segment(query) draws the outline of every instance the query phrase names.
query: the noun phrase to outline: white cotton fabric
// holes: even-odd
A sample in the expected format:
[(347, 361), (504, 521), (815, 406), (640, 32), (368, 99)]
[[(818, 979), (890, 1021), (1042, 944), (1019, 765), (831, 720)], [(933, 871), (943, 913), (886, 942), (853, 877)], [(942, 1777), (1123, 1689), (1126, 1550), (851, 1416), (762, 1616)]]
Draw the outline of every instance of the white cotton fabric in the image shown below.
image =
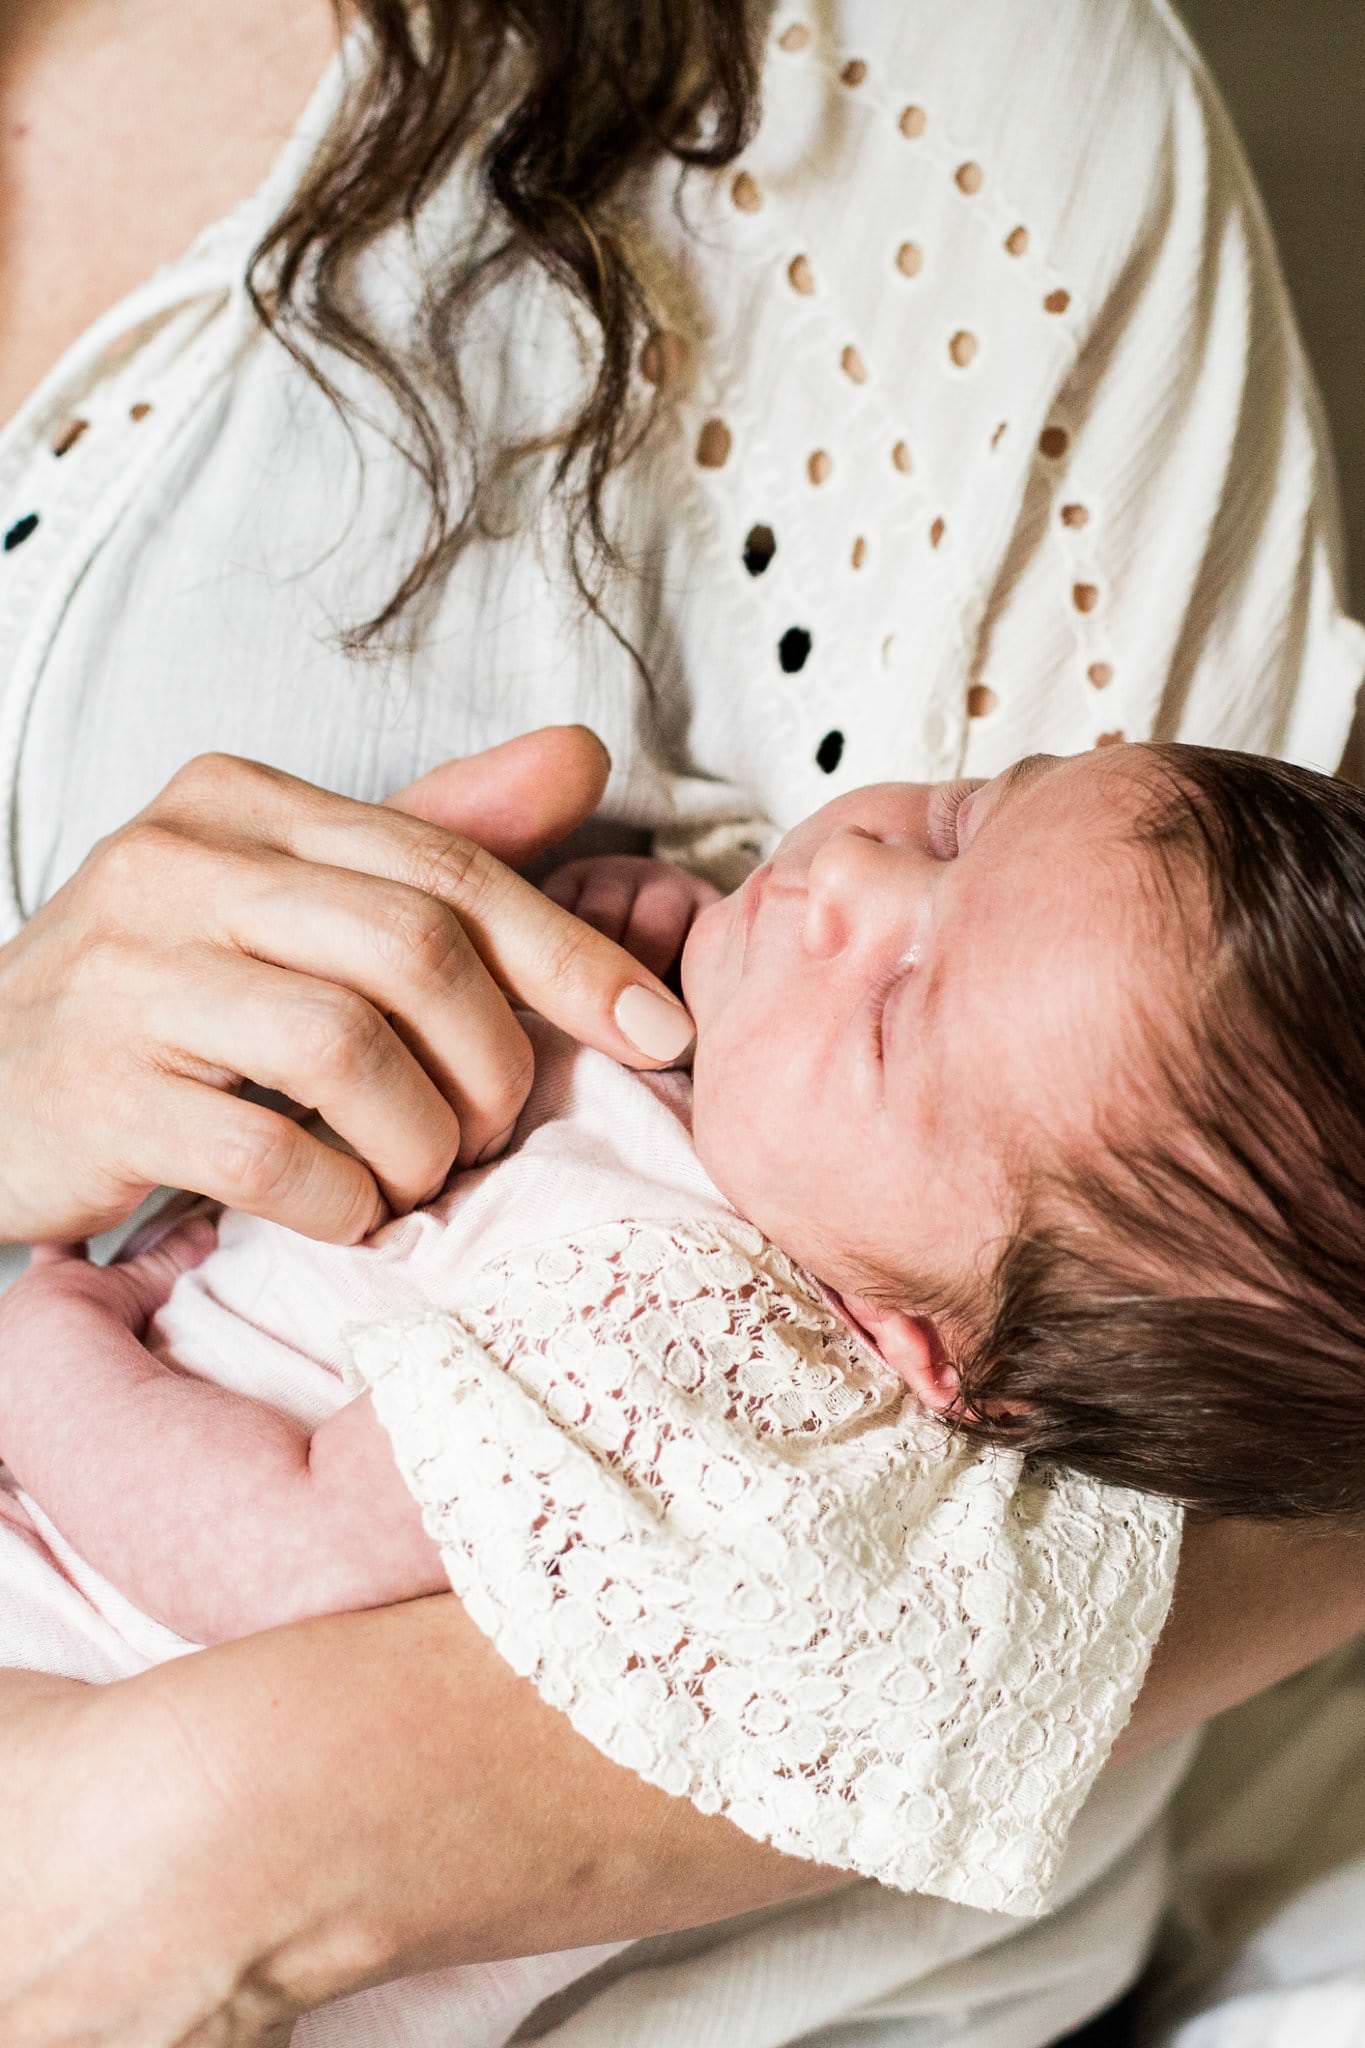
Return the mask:
[[(415, 649), (376, 667), (346, 663), (334, 635), (383, 603), (419, 547), (426, 507), (407, 470), (364, 423), (356, 450), (324, 400), (256, 326), (242, 287), (247, 251), (287, 197), (364, 46), (353, 36), (263, 190), (93, 326), (0, 434), (1, 539), (0, 645), (0, 942), (197, 751), (235, 751), (360, 798), (378, 799), (436, 764), (544, 721), (587, 720), (613, 751), (602, 834), (642, 827), (725, 881), (768, 851), (774, 833), (828, 796), (871, 779), (989, 774), (1030, 748), (1070, 753), (1117, 733), (1240, 745), (1329, 769), (1340, 759), (1365, 658), (1361, 630), (1343, 617), (1331, 482), (1314, 398), (1256, 196), (1208, 79), (1160, 0), (1055, 0), (1046, 27), (1013, 0), (831, 0), (773, 8), (764, 60), (765, 118), (741, 165), (689, 179), (681, 224), (663, 171), (642, 195), (631, 231), (689, 361), (650, 447), (613, 481), (609, 512), (633, 571), (608, 594), (609, 613), (650, 664), (656, 701), (607, 630), (580, 620), (533, 470), (507, 503), (508, 538), (477, 541), (422, 618)], [(879, 2043), (1034, 2048), (1117, 1991), (1142, 1954), (1164, 1887), (1158, 1815), (1175, 1772), (1170, 1755), (1102, 1778), (1076, 1830), (1093, 1829), (1062, 1913), (1025, 1938), (968, 1910), (875, 1888), (626, 1952), (556, 2009), (548, 2040)], [(481, 431), (525, 431), (560, 416), (580, 377), (574, 323), (537, 272), (510, 279), (480, 315), (464, 364)], [(395, 234), (362, 267), (367, 302), (401, 340), (417, 300), (418, 263)], [(428, 250), (469, 226), (470, 187), (463, 171), (436, 194), (420, 226)], [(68, 1630), (40, 1621), (69, 1597), (48, 1574), (26, 1607), (38, 1661), (72, 1655)], [(383, 423), (384, 400), (331, 358), (325, 367)], [(777, 544), (762, 575), (749, 536), (762, 524)], [(353, 2020), (354, 2048), (400, 2040)], [(0, 1250), (0, 1285), (23, 1260)], [(106, 1645), (92, 1676), (120, 1668)]]

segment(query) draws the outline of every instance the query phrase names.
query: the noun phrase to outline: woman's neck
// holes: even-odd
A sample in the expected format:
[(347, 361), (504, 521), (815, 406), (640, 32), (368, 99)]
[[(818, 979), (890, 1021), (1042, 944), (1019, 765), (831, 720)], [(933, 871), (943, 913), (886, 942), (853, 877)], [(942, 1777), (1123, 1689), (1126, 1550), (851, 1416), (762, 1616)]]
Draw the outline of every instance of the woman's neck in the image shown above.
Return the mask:
[(0, 15), (0, 421), (8, 418), (69, 345), (105, 310), (256, 189), (283, 146), (337, 44), (336, 20), (323, 0), (112, 0), (27, 0)]

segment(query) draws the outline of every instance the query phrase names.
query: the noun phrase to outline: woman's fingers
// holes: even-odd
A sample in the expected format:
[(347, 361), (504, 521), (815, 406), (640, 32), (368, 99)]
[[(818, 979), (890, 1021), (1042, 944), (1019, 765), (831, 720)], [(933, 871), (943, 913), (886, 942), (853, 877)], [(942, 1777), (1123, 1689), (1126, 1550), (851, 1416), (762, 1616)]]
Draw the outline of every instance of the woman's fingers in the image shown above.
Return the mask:
[[(509, 1005), (533, 1007), (577, 1038), (633, 1065), (676, 1059), (693, 1036), (687, 1013), (624, 949), (569, 915), (467, 834), (473, 826), (501, 853), (523, 858), (574, 827), (600, 796), (608, 765), (602, 747), (581, 728), (556, 728), (435, 771), (402, 795), (425, 815), (337, 796), (281, 771), (226, 755), (196, 756), (137, 817), (96, 843), (82, 865), (0, 953), (0, 1083), (9, 1147), (0, 1147), (0, 1241), (71, 1240), (117, 1223), (157, 1185), (191, 1189), (322, 1239), (354, 1243), (396, 1209), (424, 1200), (452, 1166), (490, 1153), (519, 1115), (531, 1080), (530, 1046)], [(290, 1120), (301, 1102), (327, 1119), (321, 1135)], [(252, 1089), (275, 1092), (275, 1105), (250, 1101)]]
[(468, 1166), (517, 1118), (529, 1091), (534, 1065), (531, 1046), (454, 912), (433, 897), (387, 880), (264, 853), (247, 873), (224, 876), (220, 902), (208, 906), (220, 935), (253, 960), (270, 962), (299, 976), (301, 1001), (311, 976), (338, 989), (338, 1023), (362, 1029), (374, 1021), (341, 998), (346, 989), (365, 999), (428, 1076), (452, 1113), (409, 1117), (406, 1129), (387, 1129), (385, 1119), (409, 1114), (396, 1092), (384, 1101), (389, 1075), (378, 1072), (381, 1096), (370, 1112), (319, 1092), (324, 1080), (305, 1059), (286, 1060), (287, 1044), (269, 1075), (252, 1066), (251, 1079), (319, 1107), (334, 1129), (374, 1166), (392, 1206), (405, 1208), (429, 1193), (457, 1163)]
[(306, 862), (379, 876), (435, 898), (455, 914), (493, 978), (513, 999), (543, 1014), (575, 1038), (629, 1064), (675, 1061), (693, 1040), (693, 1027), (685, 1009), (624, 950), (575, 919), (490, 853), (461, 835), (398, 812), (380, 814), (378, 808), (325, 792), (272, 768), (223, 756), (200, 756), (174, 778), (157, 808), (163, 825), (188, 829), (205, 806), (234, 821), (236, 829)]
[[(229, 1207), (258, 1215), (320, 1241), (349, 1245), (359, 1243), (388, 1218), (389, 1208), (365, 1162), (328, 1144), (279, 1113), (228, 1092), (168, 1072), (149, 1105), (145, 1128), (128, 1140), (137, 1173), (151, 1185), (190, 1186)], [(171, 1156), (178, 1162), (174, 1173), (162, 1173), (157, 1162)]]
[(499, 987), (585, 1044), (637, 1068), (648, 1060), (664, 1066), (689, 1048), (695, 1031), (687, 1011), (626, 951), (570, 915), (483, 847), (427, 821), (331, 794), (273, 767), (202, 753), (173, 777), (156, 809), (163, 825), (186, 831), (212, 820), (224, 836), (243, 834), (303, 860), (380, 876), (435, 898), (455, 913)]
[[(373, 1183), (392, 1210), (411, 1208), (446, 1178), (461, 1142), (458, 1115), (391, 1023), (348, 979), (343, 958), (335, 981), (208, 946), (196, 950), (193, 974), (150, 986), (138, 1011), (155, 1046), (193, 1049), (181, 1065), (173, 1052), (160, 1054), (164, 1070), (196, 1080), (195, 1066), (234, 1067), (261, 1085), (315, 1107), (355, 1160), (263, 1105), (224, 1097), (239, 1118), (228, 1134), (218, 1125), (212, 1153), (190, 1145), (179, 1122), (180, 1103), (153, 1128), (129, 1134), (141, 1171), (166, 1184), (190, 1185), (184, 1178), (167, 1183), (163, 1144), (195, 1161), (193, 1185), (201, 1194), (272, 1218), (307, 1235), (330, 1236), (327, 1218), (345, 1217), (349, 1242), (378, 1222)], [(476, 959), (473, 964), (489, 1002), (502, 1003)], [(361, 1202), (356, 1176), (367, 1166), (374, 1176)], [(325, 1217), (317, 1212), (320, 1179), (329, 1185)], [(515, 1020), (507, 1017), (508, 1030), (526, 1042)], [(461, 990), (461, 1006), (475, 1001), (467, 986)], [(310, 944), (326, 939), (308, 926)], [(527, 1090), (522, 1080), (513, 1118)]]
[(477, 849), (462, 891), (461, 920), (500, 985), (578, 1040), (630, 1065), (674, 1062), (690, 1047), (696, 1031), (685, 1008), (621, 946), (572, 915), (510, 871), (485, 872)]

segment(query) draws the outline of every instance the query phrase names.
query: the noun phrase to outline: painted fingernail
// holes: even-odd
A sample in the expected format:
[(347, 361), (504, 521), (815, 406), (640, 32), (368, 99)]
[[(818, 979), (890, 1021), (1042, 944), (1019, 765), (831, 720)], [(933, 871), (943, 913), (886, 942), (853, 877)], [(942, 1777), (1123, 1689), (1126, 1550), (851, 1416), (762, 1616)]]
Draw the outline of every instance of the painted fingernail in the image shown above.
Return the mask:
[(473, 1163), (475, 1167), (481, 1166), (503, 1151), (510, 1141), (515, 1129), (515, 1123), (506, 1129), (480, 1151)]
[(678, 1059), (695, 1038), (695, 1029), (687, 1012), (679, 1005), (638, 984), (625, 989), (616, 1004), (614, 1013), (617, 1024), (627, 1039), (646, 1056), (661, 1061)]

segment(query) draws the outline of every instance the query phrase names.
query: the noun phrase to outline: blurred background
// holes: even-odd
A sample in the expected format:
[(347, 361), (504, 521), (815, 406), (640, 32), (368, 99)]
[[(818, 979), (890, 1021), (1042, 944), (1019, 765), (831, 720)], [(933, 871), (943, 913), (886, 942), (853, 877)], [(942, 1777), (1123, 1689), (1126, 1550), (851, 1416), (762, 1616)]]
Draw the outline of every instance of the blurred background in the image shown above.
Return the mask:
[(1365, 617), (1365, 7), (1360, 0), (1175, 0), (1228, 103), (1266, 201), (1306, 346), (1326, 401), (1337, 460), (1349, 557), (1351, 609)]

